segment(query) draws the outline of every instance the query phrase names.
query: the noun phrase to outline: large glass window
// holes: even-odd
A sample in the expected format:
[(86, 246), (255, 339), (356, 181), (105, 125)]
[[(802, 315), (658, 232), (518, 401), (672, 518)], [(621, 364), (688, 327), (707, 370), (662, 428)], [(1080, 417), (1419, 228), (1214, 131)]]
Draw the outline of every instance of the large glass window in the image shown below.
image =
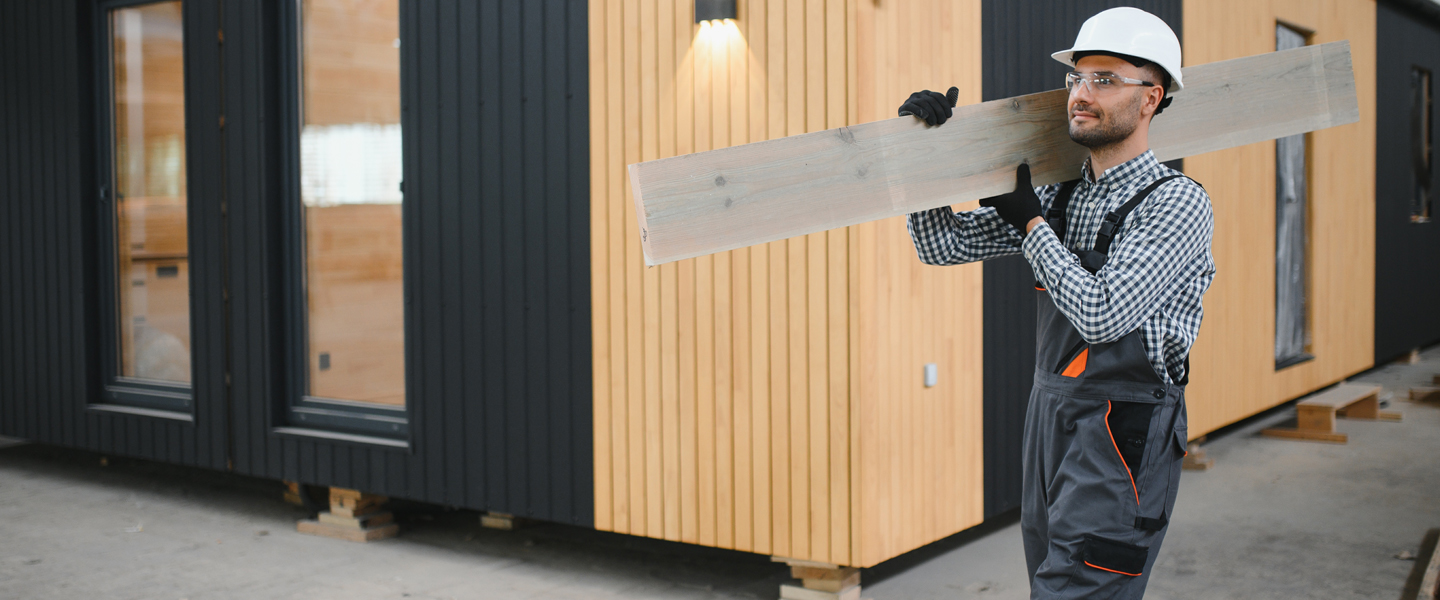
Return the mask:
[(310, 401), (339, 400), (378, 406), (404, 406), (405, 400), (404, 319), (401, 208), (400, 42), (398, 0), (299, 0), (299, 195), (303, 244), (304, 333), (306, 394)]
[(1417, 223), (1427, 223), (1431, 220), (1433, 169), (1433, 135), (1434, 127), (1433, 118), (1432, 75), (1430, 71), (1419, 67), (1412, 67), (1412, 111), (1411, 116), (1414, 187), (1411, 209), (1411, 221)]
[(190, 312), (189, 307), (183, 34), (181, 1), (112, 5), (102, 9), (104, 85), (108, 98), (102, 120), (108, 131), (107, 157), (109, 176), (103, 199), (108, 202), (102, 235), (111, 276), (106, 278), (108, 304), (112, 305), (114, 318), (106, 321), (113, 340), (112, 371), (123, 389), (161, 391), (186, 386), (191, 382)]
[[(1308, 305), (1308, 187), (1309, 174), (1307, 153), (1308, 133), (1277, 139), (1276, 145), (1276, 298), (1275, 360), (1277, 370), (1314, 358), (1308, 353), (1311, 340)], [(1285, 50), (1307, 46), (1307, 35), (1282, 23), (1276, 26), (1276, 50)]]

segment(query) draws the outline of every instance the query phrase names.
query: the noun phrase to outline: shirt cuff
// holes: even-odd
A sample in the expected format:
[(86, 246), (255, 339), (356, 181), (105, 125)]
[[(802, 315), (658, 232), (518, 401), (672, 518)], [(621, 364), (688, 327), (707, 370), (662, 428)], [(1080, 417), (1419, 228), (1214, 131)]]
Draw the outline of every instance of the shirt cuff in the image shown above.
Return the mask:
[(1047, 223), (1042, 222), (1030, 231), (1021, 244), (1022, 253), (1030, 264), (1037, 280), (1047, 289), (1052, 289), (1059, 274), (1066, 264), (1073, 261), (1074, 254), (1067, 250)]

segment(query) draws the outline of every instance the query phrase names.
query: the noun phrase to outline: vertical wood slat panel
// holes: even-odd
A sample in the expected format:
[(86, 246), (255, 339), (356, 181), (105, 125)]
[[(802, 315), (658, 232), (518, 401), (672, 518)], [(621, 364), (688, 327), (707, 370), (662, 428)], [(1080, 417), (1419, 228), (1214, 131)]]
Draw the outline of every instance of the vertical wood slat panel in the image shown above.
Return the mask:
[[(981, 366), (988, 357), (982, 353), (980, 266), (930, 267), (918, 263), (902, 217), (853, 227), (855, 265), (852, 271), (851, 329), (853, 416), (849, 429), (853, 479), (850, 485), (853, 521), (848, 564), (868, 566), (979, 523), (983, 512), (981, 404), (982, 392)], [(980, 0), (962, 2), (858, 3), (856, 13), (857, 114), (861, 122), (891, 117), (896, 106), (915, 90), (960, 87), (960, 104), (980, 102)], [(936, 362), (941, 377), (936, 388), (923, 388), (922, 365)], [(919, 56), (945, 56), (946, 60), (915, 60)]]
[(828, 559), (850, 554), (849, 419), (851, 394), (849, 232), (825, 234), (647, 269), (641, 267), (633, 205), (624, 166), (630, 163), (853, 123), (853, 66), (846, 50), (853, 21), (847, 0), (746, 3), (736, 23), (695, 25), (691, 4), (663, 5), (656, 0), (591, 1), (592, 149), (592, 231), (605, 231), (592, 239), (591, 274), (597, 281), (592, 298), (599, 298), (592, 327), (597, 387), (594, 391), (597, 493), (608, 498), (595, 506), (597, 528), (758, 552)]
[(1274, 142), (1256, 144), (1185, 159), (1186, 173), (1207, 186), (1216, 217), (1213, 251), (1218, 275), (1205, 297), (1206, 319), (1190, 356), (1193, 374), (1188, 394), (1190, 435), (1198, 436), (1330, 384), (1370, 367), (1374, 358), (1375, 270), (1375, 220), (1376, 3), (1362, 0), (1227, 2), (1184, 4), (1184, 49), (1189, 65), (1273, 51), (1276, 20), (1314, 30), (1310, 43), (1350, 40), (1361, 113), (1359, 123), (1313, 132), (1310, 136), (1310, 288), (1308, 295), (1315, 359), (1277, 372), (1274, 368), (1274, 311), (1252, 310), (1252, 306), (1273, 306), (1275, 267), (1273, 260), (1253, 260), (1255, 245), (1272, 249), (1275, 234), (1274, 191)]

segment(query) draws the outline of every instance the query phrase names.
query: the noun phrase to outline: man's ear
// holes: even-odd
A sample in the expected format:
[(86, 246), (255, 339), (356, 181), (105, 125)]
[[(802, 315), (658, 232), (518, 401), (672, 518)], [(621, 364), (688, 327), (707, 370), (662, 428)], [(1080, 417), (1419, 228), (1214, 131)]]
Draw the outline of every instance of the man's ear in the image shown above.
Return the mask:
[(1165, 93), (1164, 88), (1158, 86), (1151, 86), (1146, 88), (1146, 96), (1145, 101), (1146, 105), (1150, 110), (1150, 117), (1154, 117), (1156, 112), (1158, 112), (1160, 103), (1164, 101)]

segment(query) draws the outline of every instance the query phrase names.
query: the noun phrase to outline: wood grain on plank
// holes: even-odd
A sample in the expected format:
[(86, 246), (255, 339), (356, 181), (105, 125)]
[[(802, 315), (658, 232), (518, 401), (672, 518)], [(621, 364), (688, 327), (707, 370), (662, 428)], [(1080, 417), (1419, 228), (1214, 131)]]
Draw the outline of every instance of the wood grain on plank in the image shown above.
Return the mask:
[[(991, 196), (1014, 190), (1014, 166), (1029, 162), (1036, 186), (1072, 179), (1087, 150), (1069, 140), (1065, 116), (1066, 92), (1058, 90), (957, 108), (947, 125), (931, 128), (914, 118), (897, 118), (630, 165), (629, 170), (647, 264), (658, 264)], [(1191, 85), (1176, 93), (1173, 106), (1154, 123), (1150, 145), (1160, 160), (1170, 160), (1355, 122), (1359, 113), (1348, 42), (1343, 41), (1190, 67), (1184, 72)], [(791, 96), (803, 95), (796, 77), (789, 80)], [(801, 125), (792, 113), (791, 132)]]

